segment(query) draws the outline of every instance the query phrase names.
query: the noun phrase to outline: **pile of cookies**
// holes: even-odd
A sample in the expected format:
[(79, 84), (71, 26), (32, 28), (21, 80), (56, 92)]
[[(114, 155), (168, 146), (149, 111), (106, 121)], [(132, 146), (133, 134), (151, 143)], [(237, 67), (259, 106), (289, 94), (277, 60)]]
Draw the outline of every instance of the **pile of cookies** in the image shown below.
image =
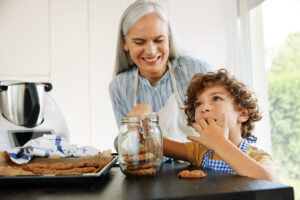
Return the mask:
[(159, 165), (155, 150), (154, 152), (153, 150), (153, 146), (152, 146), (148, 144), (142, 146), (131, 152), (126, 152), (120, 155), (123, 157), (121, 164), (120, 162), (121, 168), (121, 169), (125, 175), (133, 176), (137, 176), (154, 175), (158, 172)]

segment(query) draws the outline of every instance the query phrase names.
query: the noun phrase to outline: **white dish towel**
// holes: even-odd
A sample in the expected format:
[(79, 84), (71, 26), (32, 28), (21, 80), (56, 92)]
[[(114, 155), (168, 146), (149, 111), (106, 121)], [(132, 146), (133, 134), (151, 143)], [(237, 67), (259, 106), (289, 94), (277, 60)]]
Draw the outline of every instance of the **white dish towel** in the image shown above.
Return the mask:
[(29, 162), (34, 156), (42, 157), (46, 158), (55, 155), (61, 157), (77, 157), (89, 155), (95, 155), (102, 152), (96, 148), (89, 146), (78, 147), (74, 144), (69, 144), (69, 142), (60, 136), (54, 135), (50, 135), (46, 134), (41, 137), (28, 141), (25, 145), (21, 147), (17, 147), (11, 150), (7, 151), (8, 155), (10, 156), (11, 160), (18, 164), (25, 164)]

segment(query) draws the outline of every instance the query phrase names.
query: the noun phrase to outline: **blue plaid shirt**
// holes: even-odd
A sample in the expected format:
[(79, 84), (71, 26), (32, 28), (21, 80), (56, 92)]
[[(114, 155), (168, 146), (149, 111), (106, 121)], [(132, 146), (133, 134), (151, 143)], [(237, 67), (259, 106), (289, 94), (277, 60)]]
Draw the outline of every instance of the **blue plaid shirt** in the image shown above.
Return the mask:
[[(222, 172), (235, 174), (235, 173), (224, 161), (218, 160), (214, 160), (209, 158), (212, 153), (212, 151), (208, 151), (208, 152), (204, 154), (201, 166), (204, 169), (211, 169), (218, 172)], [(239, 148), (242, 152), (246, 152), (249, 142), (255, 143), (257, 141), (257, 137), (253, 136), (252, 136), (248, 138), (243, 138)]]

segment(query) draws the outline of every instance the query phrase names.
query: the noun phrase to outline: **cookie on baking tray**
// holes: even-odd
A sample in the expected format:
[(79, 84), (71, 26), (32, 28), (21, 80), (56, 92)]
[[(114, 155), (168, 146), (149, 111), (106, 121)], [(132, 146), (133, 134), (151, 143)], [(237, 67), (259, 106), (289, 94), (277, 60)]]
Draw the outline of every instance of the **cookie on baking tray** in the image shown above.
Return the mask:
[(44, 174), (69, 175), (74, 174), (93, 173), (97, 173), (113, 159), (111, 154), (111, 150), (107, 150), (99, 154), (91, 156), (74, 157), (66, 158), (52, 157), (46, 158), (38, 157), (34, 158), (27, 164), (19, 165), (11, 161), (6, 151), (0, 153), (0, 176), (32, 175), (37, 174), (41, 175)]

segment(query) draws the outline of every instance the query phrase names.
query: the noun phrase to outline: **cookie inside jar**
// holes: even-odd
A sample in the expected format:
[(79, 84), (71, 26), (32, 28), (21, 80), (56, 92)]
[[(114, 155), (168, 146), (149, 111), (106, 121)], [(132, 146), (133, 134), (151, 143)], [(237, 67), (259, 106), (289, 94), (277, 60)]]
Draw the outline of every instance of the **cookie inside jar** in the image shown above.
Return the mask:
[(158, 115), (146, 115), (148, 116), (136, 117), (126, 117), (122, 118), (122, 125), (120, 129), (118, 144), (120, 169), (127, 176), (152, 176), (157, 174), (160, 169), (162, 162), (163, 158), (162, 139), (162, 135), (158, 123)]

